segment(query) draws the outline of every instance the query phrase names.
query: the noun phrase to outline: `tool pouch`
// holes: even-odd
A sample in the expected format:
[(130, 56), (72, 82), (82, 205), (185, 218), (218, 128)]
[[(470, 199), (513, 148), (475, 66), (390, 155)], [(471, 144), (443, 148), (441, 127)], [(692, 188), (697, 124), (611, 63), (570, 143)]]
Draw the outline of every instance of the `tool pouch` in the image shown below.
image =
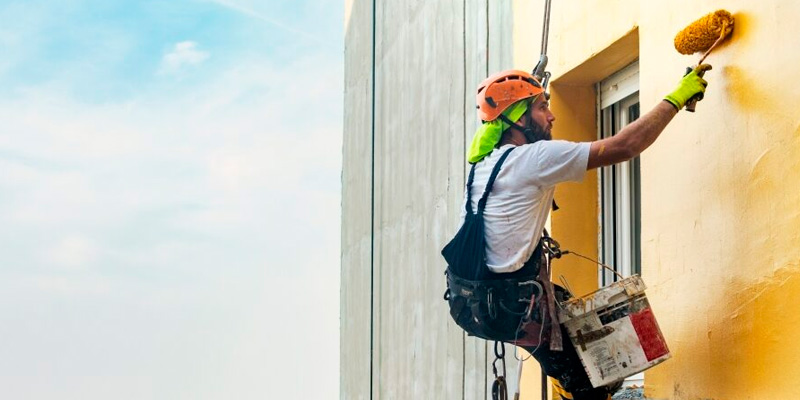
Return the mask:
[(484, 339), (514, 343), (518, 342), (528, 345), (536, 345), (540, 341), (542, 317), (544, 313), (543, 301), (546, 297), (542, 286), (537, 280), (503, 279), (472, 281), (457, 277), (448, 270), (446, 274), (448, 288), (444, 295), (449, 304), (451, 316), (456, 323), (470, 335)]

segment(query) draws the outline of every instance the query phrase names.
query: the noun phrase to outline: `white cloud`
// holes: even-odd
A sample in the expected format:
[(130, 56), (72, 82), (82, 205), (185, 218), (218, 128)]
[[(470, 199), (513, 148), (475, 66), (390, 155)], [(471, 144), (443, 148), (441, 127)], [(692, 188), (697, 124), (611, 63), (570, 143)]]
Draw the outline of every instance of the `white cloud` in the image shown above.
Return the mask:
[[(322, 399), (338, 396), (339, 241), (342, 69), (340, 0), (274, 3), (255, 0), (223, 0), (213, 13), (205, 2), (109, 2), (98, 8), (88, 3), (33, 0), (0, 5), (0, 75), (4, 78), (0, 98), (0, 338), (2, 398), (91, 400), (113, 398), (192, 400), (287, 398)], [(309, 362), (319, 371), (312, 386), (301, 383)]]
[(96, 243), (92, 240), (82, 235), (76, 234), (71, 234), (62, 238), (53, 246), (49, 250), (46, 254), (47, 260), (61, 267), (72, 269), (87, 269), (90, 263), (96, 260), (98, 253), (98, 249)]
[(258, 4), (264, 4), (259, 2), (248, 2), (228, 0), (211, 0), (214, 2), (222, 6), (256, 19), (267, 23), (287, 32), (309, 40), (315, 43), (324, 43), (325, 41), (316, 36), (305, 31), (294, 28), (291, 24), (285, 24), (274, 18), (269, 17), (263, 13), (256, 11), (254, 6)]
[[(280, 226), (300, 229), (296, 222), (309, 222), (309, 228), (338, 226), (341, 153), (341, 67), (323, 58), (312, 56), (282, 64), (268, 59), (244, 59), (186, 92), (140, 98), (125, 103), (87, 104), (76, 102), (64, 93), (31, 89), (18, 99), (0, 101), (0, 118), (5, 124), (0, 136), (0, 148), (8, 157), (0, 156), (0, 190), (10, 195), (0, 197), (0, 223), (48, 232), (47, 242), (52, 243), (73, 232), (84, 232), (100, 241), (101, 249), (110, 246), (103, 239), (107, 234), (129, 229), (153, 229), (129, 240), (157, 240), (170, 244), (181, 231), (222, 238), (237, 236), (273, 237), (288, 240)], [(45, 242), (31, 240), (38, 254), (46, 250)], [(338, 229), (333, 227), (328, 238), (338, 239)], [(276, 254), (292, 263), (286, 250)], [(122, 251), (119, 258), (131, 259)], [(179, 230), (167, 235), (167, 229)]]
[[(200, 83), (174, 91), (154, 90), (124, 103), (84, 103), (53, 86), (29, 88), (14, 99), (0, 98), (0, 212), (0, 313), (6, 322), (0, 351), (10, 363), (0, 363), (0, 376), (19, 377), (3, 389), (8, 397), (108, 399), (121, 388), (143, 391), (129, 397), (182, 399), (325, 398), (337, 393), (338, 333), (342, 65), (336, 56), (303, 55), (301, 59), (283, 60), (240, 56), (230, 68), (207, 74)], [(311, 357), (325, 373), (313, 387), (286, 386)], [(193, 64), (176, 55), (202, 51), (194, 44), (172, 49), (174, 72)], [(302, 362), (276, 368), (273, 359)], [(285, 340), (314, 344), (310, 346), (285, 346)], [(275, 314), (284, 319), (275, 330)], [(297, 293), (309, 294), (287, 303)], [(102, 382), (88, 378), (102, 375)]]
[(198, 50), (198, 44), (193, 41), (183, 41), (175, 44), (170, 52), (164, 55), (159, 70), (159, 74), (169, 74), (177, 72), (186, 66), (196, 65), (201, 63), (210, 57), (209, 53), (204, 51)]
[(22, 284), (27, 286), (28, 290), (33, 290), (50, 295), (60, 296), (63, 298), (71, 298), (87, 296), (102, 296), (109, 295), (112, 290), (109, 280), (101, 277), (91, 276), (70, 277), (51, 274), (30, 277), (22, 280)]

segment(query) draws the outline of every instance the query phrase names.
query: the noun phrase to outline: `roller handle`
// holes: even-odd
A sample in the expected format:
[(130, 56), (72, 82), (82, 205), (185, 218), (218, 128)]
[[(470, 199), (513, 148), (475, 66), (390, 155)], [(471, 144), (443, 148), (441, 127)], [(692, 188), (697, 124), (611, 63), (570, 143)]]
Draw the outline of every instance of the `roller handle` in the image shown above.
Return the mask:
[[(704, 93), (700, 92), (702, 93), (698, 93), (692, 97), (686, 102), (685, 107), (686, 111), (695, 112), (696, 105), (698, 101), (702, 100), (704, 97)], [(694, 68), (690, 67), (687, 67), (685, 75), (693, 71)], [(702, 78), (705, 71), (699, 71), (698, 76)]]

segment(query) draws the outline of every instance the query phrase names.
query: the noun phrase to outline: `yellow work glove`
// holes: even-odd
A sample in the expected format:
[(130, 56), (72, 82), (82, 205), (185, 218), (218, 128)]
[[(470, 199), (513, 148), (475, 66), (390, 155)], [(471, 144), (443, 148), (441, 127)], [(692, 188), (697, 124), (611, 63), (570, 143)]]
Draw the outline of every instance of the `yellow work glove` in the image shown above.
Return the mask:
[(687, 101), (695, 97), (701, 101), (707, 85), (707, 82), (702, 77), (705, 72), (712, 69), (711, 65), (707, 64), (701, 64), (686, 74), (681, 80), (677, 88), (671, 93), (667, 95), (664, 99), (673, 105), (678, 111), (683, 108)]

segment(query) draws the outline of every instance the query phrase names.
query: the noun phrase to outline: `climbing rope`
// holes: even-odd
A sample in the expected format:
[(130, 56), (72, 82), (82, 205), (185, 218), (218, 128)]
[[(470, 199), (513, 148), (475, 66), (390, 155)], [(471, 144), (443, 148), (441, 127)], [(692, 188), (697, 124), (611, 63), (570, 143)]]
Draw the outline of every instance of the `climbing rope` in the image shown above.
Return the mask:
[(545, 70), (548, 62), (547, 53), (549, 34), (551, 0), (545, 0), (545, 5), (543, 23), (540, 59), (533, 71), (532, 74), (537, 77), (545, 90), (551, 74)]
[(547, 48), (549, 32), (550, 16), (550, 8), (551, 0), (545, 0), (545, 5), (543, 25), (542, 39), (541, 48), (541, 54), (544, 55), (547, 53)]

